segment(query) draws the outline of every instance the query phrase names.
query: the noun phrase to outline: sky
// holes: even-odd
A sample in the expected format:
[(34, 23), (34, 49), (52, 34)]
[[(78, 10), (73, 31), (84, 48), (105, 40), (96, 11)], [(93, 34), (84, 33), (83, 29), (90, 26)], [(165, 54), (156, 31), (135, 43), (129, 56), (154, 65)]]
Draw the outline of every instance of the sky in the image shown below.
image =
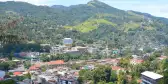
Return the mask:
[[(113, 7), (124, 10), (131, 10), (147, 13), (149, 13), (155, 16), (164, 17), (168, 18), (168, 0), (98, 0), (101, 1)], [(81, 4), (85, 4), (90, 1), (92, 0), (0, 0), (1, 1), (21, 1), (26, 2), (37, 5), (49, 5), (47, 6), (56, 5), (62, 5), (67, 6)]]

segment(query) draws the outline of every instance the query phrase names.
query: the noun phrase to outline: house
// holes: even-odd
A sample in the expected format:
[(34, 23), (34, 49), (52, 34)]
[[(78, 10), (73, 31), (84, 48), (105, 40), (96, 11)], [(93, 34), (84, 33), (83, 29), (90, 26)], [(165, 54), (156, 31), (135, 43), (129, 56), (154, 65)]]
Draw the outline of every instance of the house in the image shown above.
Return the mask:
[(147, 71), (141, 73), (141, 77), (142, 83), (140, 84), (164, 84), (160, 82), (162, 82), (162, 80), (163, 76), (159, 74), (153, 72)]
[(66, 46), (54, 46), (56, 47), (51, 47), (50, 52), (50, 54), (54, 54), (52, 55), (58, 54), (62, 54), (65, 47)]
[(138, 59), (131, 59), (130, 62), (130, 64), (137, 65), (135, 64), (140, 64), (144, 62), (144, 60)]
[(13, 72), (13, 75), (16, 76), (21, 76), (22, 74), (22, 72)]
[(88, 50), (88, 52), (92, 54), (96, 54), (99, 50), (96, 48), (89, 47)]
[(125, 72), (125, 69), (119, 66), (112, 66), (112, 70), (116, 71), (117, 73), (117, 74), (121, 71)]
[(132, 55), (133, 59), (141, 59), (141, 56), (136, 55)]
[(116, 66), (119, 62), (121, 60), (117, 59), (112, 59), (108, 61), (108, 63), (113, 65)]
[(38, 75), (38, 76), (37, 80), (38, 78), (38, 83), (43, 84), (57, 84), (58, 77), (46, 74), (45, 74)]
[(77, 78), (73, 77), (61, 77), (58, 79), (58, 83), (56, 84), (78, 84)]
[(43, 63), (37, 63), (35, 64), (30, 67), (29, 68), (30, 71), (39, 71), (41, 66), (45, 64)]
[(80, 68), (82, 69), (93, 70), (95, 68), (94, 65), (86, 65), (82, 67)]
[(64, 50), (65, 55), (66, 54), (73, 55), (81, 55), (80, 51), (78, 50)]
[(46, 64), (50, 66), (53, 67), (66, 66), (66, 63), (62, 60), (57, 60), (55, 61), (46, 62), (48, 63)]
[(84, 54), (88, 52), (88, 48), (86, 47), (76, 46), (78, 47), (76, 47), (78, 51), (82, 54)]
[(162, 56), (158, 57), (159, 60), (163, 60), (167, 58), (168, 58), (167, 56)]
[(124, 71), (125, 69), (119, 66), (112, 66), (112, 70), (118, 71), (119, 70)]

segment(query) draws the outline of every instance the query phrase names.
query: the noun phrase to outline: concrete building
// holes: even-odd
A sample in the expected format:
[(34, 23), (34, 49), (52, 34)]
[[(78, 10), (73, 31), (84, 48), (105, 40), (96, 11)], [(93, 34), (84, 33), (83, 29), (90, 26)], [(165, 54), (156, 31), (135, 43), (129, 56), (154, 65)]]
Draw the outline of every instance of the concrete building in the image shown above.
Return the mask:
[(130, 62), (130, 64), (134, 65), (143, 63), (144, 61), (145, 60), (137, 59), (131, 59)]
[(54, 54), (52, 55), (58, 54), (62, 54), (65, 47), (66, 49), (66, 46), (54, 46), (56, 47), (51, 47), (50, 54)]
[(141, 77), (142, 83), (140, 84), (164, 84), (160, 82), (162, 82), (162, 80), (163, 76), (159, 74), (153, 73), (155, 72), (146, 71), (142, 73), (141, 72)]
[(72, 46), (73, 40), (70, 38), (64, 38), (63, 41), (63, 45), (68, 46)]
[(58, 80), (58, 84), (78, 84), (77, 78), (71, 77), (60, 77)]
[(88, 52), (92, 54), (96, 54), (99, 50), (96, 48), (89, 47), (88, 50)]

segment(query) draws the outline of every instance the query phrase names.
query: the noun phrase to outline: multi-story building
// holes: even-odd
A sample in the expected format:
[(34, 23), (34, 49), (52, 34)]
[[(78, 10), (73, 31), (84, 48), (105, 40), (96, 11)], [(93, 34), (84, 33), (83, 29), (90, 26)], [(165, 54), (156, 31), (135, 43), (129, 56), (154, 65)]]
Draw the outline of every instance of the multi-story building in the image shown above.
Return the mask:
[(155, 73), (154, 72), (146, 71), (142, 73), (141, 72), (141, 77), (142, 83), (140, 84), (164, 84), (160, 82), (162, 82), (162, 80), (163, 76)]
[(58, 80), (58, 84), (78, 84), (78, 82), (76, 78), (72, 77), (60, 77)]

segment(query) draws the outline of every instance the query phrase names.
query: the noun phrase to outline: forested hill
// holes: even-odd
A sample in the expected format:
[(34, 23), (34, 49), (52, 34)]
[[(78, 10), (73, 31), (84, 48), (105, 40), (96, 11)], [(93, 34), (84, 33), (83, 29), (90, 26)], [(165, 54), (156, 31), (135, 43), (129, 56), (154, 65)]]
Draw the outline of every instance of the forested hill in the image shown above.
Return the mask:
[(11, 2), (13, 1), (5, 2), (0, 2), (0, 20), (1, 24), (7, 23), (14, 19), (21, 17), (25, 19), (17, 25), (15, 29), (8, 30), (8, 33), (15, 34), (22, 36), (27, 36), (29, 41), (34, 41), (42, 43), (46, 43), (57, 44), (61, 43), (64, 37), (70, 37), (75, 39), (76, 43), (90, 43), (97, 42), (102, 44), (106, 41), (108, 41), (110, 47), (118, 47), (131, 46), (135, 47), (140, 46), (138, 47), (149, 46), (153, 46), (168, 45), (168, 19), (165, 18), (155, 17), (149, 14), (132, 11), (124, 11), (110, 6), (100, 1), (95, 0), (89, 2), (86, 4), (75, 5), (67, 7), (59, 5), (55, 5), (50, 7), (46, 6), (37, 6), (30, 4), (22, 2)]

